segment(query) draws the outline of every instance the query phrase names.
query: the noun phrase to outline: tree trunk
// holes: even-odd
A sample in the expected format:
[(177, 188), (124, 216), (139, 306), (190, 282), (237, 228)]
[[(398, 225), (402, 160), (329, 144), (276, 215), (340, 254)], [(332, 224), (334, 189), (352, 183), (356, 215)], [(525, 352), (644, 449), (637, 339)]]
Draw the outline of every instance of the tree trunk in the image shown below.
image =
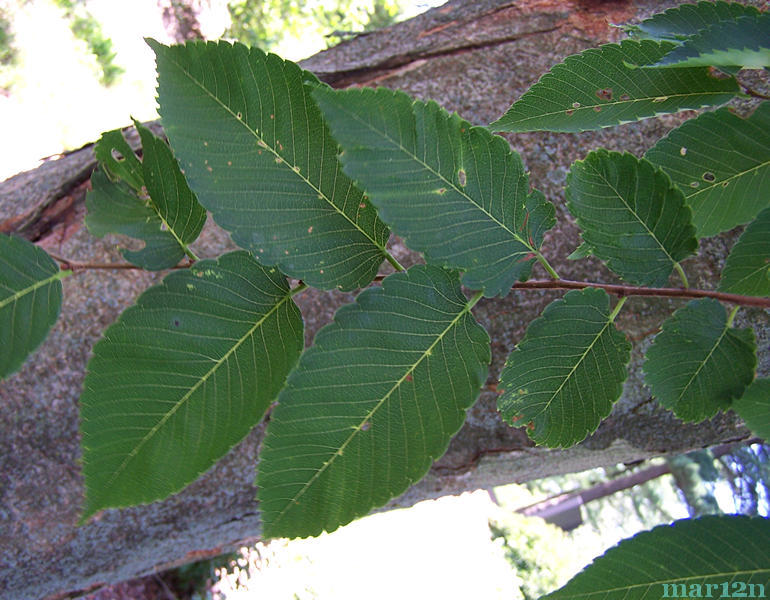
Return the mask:
[[(262, 425), (213, 468), (177, 496), (151, 505), (103, 512), (80, 528), (76, 524), (82, 501), (77, 405), (89, 351), (104, 329), (147, 286), (159, 280), (160, 274), (88, 271), (65, 280), (62, 316), (48, 339), (21, 371), (0, 385), (0, 595), (4, 598), (61, 597), (224, 552), (261, 535), (253, 480)], [(607, 24), (628, 21), (666, 7), (659, 1), (456, 0), (409, 21), (350, 41), (307, 60), (303, 65), (333, 85), (382, 85), (403, 89), (420, 98), (432, 98), (475, 124), (486, 124), (501, 115), (514, 99), (561, 58), (620, 35)], [(493, 355), (489, 382), (445, 455), (433, 467), (428, 476), (388, 506), (406, 506), (426, 498), (626, 462), (748, 438), (748, 433), (730, 412), (698, 425), (684, 424), (658, 407), (642, 384), (641, 359), (662, 319), (682, 301), (633, 298), (617, 323), (635, 345), (623, 396), (597, 433), (577, 447), (565, 451), (534, 448), (523, 431), (506, 426), (495, 412), (495, 384), (506, 357), (531, 322), (558, 293), (547, 291), (523, 291), (479, 303), (473, 313), (491, 334)], [(112, 242), (91, 238), (81, 225), (87, 181), (94, 164), (90, 146), (0, 183), (0, 231), (15, 232), (32, 239), (54, 254), (76, 261), (122, 261)], [(546, 238), (543, 251), (565, 278), (613, 281), (598, 260), (564, 261), (578, 245), (577, 230), (565, 216), (563, 186), (570, 163), (598, 145), (640, 154), (678, 121), (671, 117), (587, 134), (522, 134), (508, 138), (529, 167), (533, 184), (557, 205), (559, 224)], [(703, 244), (699, 258), (687, 263), (695, 287), (713, 287), (734, 237), (728, 235)], [(353, 300), (352, 294), (312, 291), (297, 297), (305, 319), (307, 343), (340, 304)], [(761, 373), (768, 373), (770, 337), (767, 312), (742, 309), (736, 326), (753, 325), (758, 337)], [(226, 235), (210, 224), (195, 251), (202, 257), (216, 256), (229, 246)], [(416, 260), (396, 241), (394, 252), (408, 265)]]

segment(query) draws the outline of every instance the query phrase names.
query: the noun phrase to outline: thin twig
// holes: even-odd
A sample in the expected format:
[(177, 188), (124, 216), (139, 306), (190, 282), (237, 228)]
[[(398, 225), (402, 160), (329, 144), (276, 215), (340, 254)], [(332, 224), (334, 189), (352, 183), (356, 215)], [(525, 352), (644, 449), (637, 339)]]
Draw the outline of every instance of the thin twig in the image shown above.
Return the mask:
[(748, 306), (756, 306), (770, 309), (770, 298), (754, 297), (708, 290), (703, 290), (688, 288), (651, 288), (612, 284), (606, 284), (558, 279), (560, 280), (532, 280), (525, 282), (517, 282), (512, 289), (584, 289), (590, 287), (600, 288), (612, 294), (620, 297), (631, 296), (645, 296), (683, 298), (713, 298), (724, 302)]
[[(128, 263), (87, 263), (79, 262), (64, 258), (49, 252), (47, 253), (60, 264), (60, 268), (66, 270), (70, 270), (74, 273), (89, 270), (145, 270), (142, 267)], [(190, 267), (194, 261), (187, 260), (176, 265), (167, 269), (184, 269)]]
[[(754, 297), (708, 290), (704, 290), (688, 288), (652, 288), (613, 284), (607, 284), (559, 279), (554, 280), (531, 280), (514, 284), (513, 289), (521, 290), (536, 289), (548, 289), (559, 290), (584, 289), (590, 287), (600, 288), (611, 294), (621, 297), (630, 296), (665, 297), (690, 299), (705, 298), (713, 298), (724, 302), (746, 306), (755, 306), (770, 309), (770, 298)], [(49, 252), (50, 256), (60, 263), (61, 268), (77, 272), (87, 270), (144, 270), (140, 267), (129, 263), (82, 263), (63, 258)], [(185, 261), (169, 269), (184, 269), (190, 267), (193, 261)], [(378, 273), (374, 281), (382, 281), (387, 275)]]

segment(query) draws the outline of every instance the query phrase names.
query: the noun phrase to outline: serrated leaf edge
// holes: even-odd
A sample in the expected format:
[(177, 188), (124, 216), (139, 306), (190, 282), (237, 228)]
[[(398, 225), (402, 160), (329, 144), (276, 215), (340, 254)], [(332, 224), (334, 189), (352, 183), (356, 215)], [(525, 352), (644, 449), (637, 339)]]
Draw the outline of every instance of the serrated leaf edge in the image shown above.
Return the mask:
[(355, 436), (364, 431), (363, 427), (389, 398), (421, 363), (425, 358), (431, 355), (434, 348), (465, 315), (470, 313), (471, 309), (482, 295), (479, 291), (472, 299), (466, 302), (465, 306), (437, 337), (432, 344), (422, 353), (421, 357), (410, 366), (401, 377), (363, 418), (337, 450), (312, 476), (294, 496), (288, 501), (283, 509), (273, 519), (271, 526), (273, 528), (279, 523), (286, 513), (310, 487), (327, 469), (338, 456), (342, 456), (346, 447), (351, 443)]
[[(376, 247), (386, 254), (385, 246), (379, 243), (344, 212), (333, 203), (331, 198), (302, 174), (296, 166), (292, 165), (271, 146), (253, 129), (216, 96), (211, 93), (199, 80), (194, 77), (167, 52), (165, 59), (172, 63), (193, 83), (244, 127), (256, 140), (260, 148), (264, 148), (274, 155), (278, 164), (284, 164), (294, 175), (298, 177), (321, 198), (338, 214), (345, 218), (349, 223)], [(158, 44), (161, 48), (165, 46)], [(285, 63), (285, 59), (280, 59)]]
[[(473, 198), (466, 193), (463, 188), (447, 178), (401, 144), (382, 131), (374, 128), (371, 124), (362, 120), (357, 114), (349, 113), (350, 119), (354, 119), (375, 134), (385, 138), (405, 154), (443, 182), (462, 197), (466, 199), (499, 227), (510, 234), (515, 240), (523, 245), (531, 252), (539, 255), (538, 249), (533, 247), (528, 241), (491, 214)], [(413, 107), (420, 100), (414, 100), (402, 92), (390, 90), (386, 88), (379, 88), (374, 92), (384, 89), (391, 92), (393, 96), (402, 95), (410, 100), (411, 116), (416, 119)], [(497, 143), (499, 136), (495, 136), (487, 127), (473, 126), (468, 123), (468, 134), (471, 129), (483, 130), (493, 136), (488, 142), (491, 144)], [(423, 103), (427, 105), (433, 104), (438, 106), (442, 117), (451, 118), (451, 114), (433, 100)], [(507, 154), (512, 154), (511, 148), (507, 146)], [(372, 201), (376, 206), (377, 200), (372, 197)], [(453, 265), (443, 265), (451, 268)], [(518, 254), (526, 254), (525, 251)]]
[(32, 293), (39, 288), (54, 282), (59, 281), (72, 274), (72, 271), (68, 270), (60, 270), (43, 280), (37, 281), (31, 285), (23, 289), (18, 291), (4, 299), (0, 300), (0, 310), (13, 303), (16, 302), (27, 294)]
[[(690, 208), (684, 195), (679, 186), (675, 185), (663, 168), (643, 157), (639, 158), (632, 154), (627, 152), (620, 153), (607, 151), (603, 149), (592, 151), (589, 155), (594, 154), (598, 155), (603, 154), (609, 157), (614, 153), (622, 157), (630, 156), (637, 161), (637, 168), (643, 166), (645, 162), (652, 168), (654, 177), (657, 174), (662, 174), (666, 179), (668, 183), (668, 189), (678, 193), (682, 196), (682, 205), (687, 208)], [(649, 228), (645, 222), (639, 217), (636, 211), (629, 206), (626, 200), (604, 176), (600, 171), (593, 171), (605, 183), (622, 202), (625, 207), (644, 228), (647, 233), (658, 245), (665, 255), (672, 262), (672, 270), (676, 269), (681, 272), (681, 267), (679, 261), (674, 260), (671, 255), (658, 238)], [(582, 165), (586, 169), (588, 156), (586, 159), (575, 161), (573, 167), (578, 164)], [(615, 262), (614, 258), (606, 259), (606, 262)], [(695, 250), (690, 250), (691, 255)]]
[(102, 487), (107, 487), (123, 472), (130, 462), (142, 448), (157, 432), (187, 401), (200, 386), (210, 378), (251, 335), (261, 327), (264, 322), (286, 302), (291, 300), (292, 296), (290, 289), (282, 299), (278, 302), (238, 340), (232, 346), (204, 375), (199, 378), (196, 382), (150, 430), (137, 444), (115, 470)]

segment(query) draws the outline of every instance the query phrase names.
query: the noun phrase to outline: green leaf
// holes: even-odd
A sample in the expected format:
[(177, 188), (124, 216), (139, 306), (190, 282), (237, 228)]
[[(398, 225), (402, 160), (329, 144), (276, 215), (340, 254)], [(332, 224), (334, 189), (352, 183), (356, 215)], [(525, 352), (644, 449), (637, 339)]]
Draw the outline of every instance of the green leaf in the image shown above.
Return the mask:
[(720, 79), (711, 76), (707, 68), (669, 69), (639, 69), (630, 65), (655, 63), (676, 46), (670, 42), (638, 41), (626, 40), (618, 44), (607, 44), (566, 58), (563, 63), (556, 65), (535, 84), (498, 120), (489, 126), (496, 131), (529, 131), (542, 130), (566, 132), (577, 132), (631, 122), (661, 114), (723, 104), (740, 91), (734, 78)]
[(571, 254), (567, 256), (567, 260), (580, 260), (588, 257), (593, 254), (593, 249), (590, 245), (583, 241)]
[(206, 220), (206, 212), (190, 189), (183, 174), (168, 145), (139, 123), (134, 121), (143, 145), (142, 171), (146, 188), (150, 198), (152, 208), (158, 213), (163, 224), (163, 229), (168, 231), (182, 248), (186, 249), (188, 245), (195, 241), (200, 233)]
[[(92, 189), (86, 197), (87, 215), (85, 221), (90, 233), (99, 237), (109, 233), (119, 233), (144, 241), (144, 247), (139, 251), (122, 250), (123, 256), (129, 261), (148, 270), (159, 270), (175, 266), (188, 251), (188, 245), (196, 240), (206, 220), (206, 213), (189, 188), (168, 146), (140, 123), (135, 122), (143, 144), (143, 162), (139, 161), (119, 131), (106, 132), (96, 145), (96, 155), (104, 160), (101, 171), (97, 171), (91, 176)], [(119, 163), (112, 155), (113, 148), (118, 150), (123, 158)]]
[(730, 252), (723, 270), (719, 286), (719, 291), (754, 296), (770, 296), (770, 207), (760, 213), (757, 217), (746, 229)]
[(748, 596), (748, 586), (766, 586), (770, 575), (770, 522), (767, 518), (719, 515), (677, 521), (670, 525), (662, 525), (624, 540), (597, 559), (560, 589), (546, 596), (541, 600), (644, 600), (656, 598), (718, 598), (739, 597), (737, 593), (743, 588), (746, 597), (760, 597), (754, 594)]
[(770, 102), (764, 102), (746, 119), (736, 116), (727, 107), (703, 114), (672, 131), (647, 152), (645, 157), (665, 170), (684, 193), (693, 213), (693, 221), (699, 237), (711, 236), (753, 220), (762, 209), (770, 205)]
[(389, 233), (362, 192), (343, 174), (336, 158), (337, 146), (330, 135), (305, 83), (319, 85), (313, 75), (274, 55), (228, 43), (189, 43), (183, 46), (166, 47), (149, 40), (157, 58), (160, 112), (164, 128), (191, 184), (202, 204), (211, 211), (218, 224), (231, 233), (233, 240), (264, 263), (277, 265), (283, 272), (316, 287), (353, 289), (367, 285), (376, 275), (385, 253)]
[(68, 275), (70, 271), (60, 271), (58, 265), (44, 250), (21, 238), (0, 234), (0, 348), (0, 378), (4, 378), (15, 372), (46, 337), (58, 318), (62, 301), (62, 290), (61, 279)]
[(728, 319), (724, 308), (718, 301), (711, 299), (692, 300), (663, 323), (662, 329), (647, 352), (644, 365), (645, 381), (658, 401), (684, 421), (700, 421), (711, 417), (721, 410), (728, 410), (733, 399), (739, 398), (753, 378), (756, 365), (756, 350), (753, 329), (734, 329)]
[(757, 379), (749, 385), (741, 398), (733, 402), (732, 408), (744, 421), (753, 434), (765, 440), (770, 442), (770, 378)]
[(456, 274), (427, 264), (388, 276), (381, 287), (371, 287), (357, 296), (356, 302), (339, 309), (333, 323), (322, 329), (291, 375), (272, 415), (260, 457), (258, 480), (260, 507), (266, 537), (304, 537), (334, 530), (400, 494), (425, 474), (434, 460), (443, 455), (453, 434), (460, 428), (487, 375), (490, 351), (488, 334), (474, 320)]
[(742, 16), (750, 16), (759, 14), (758, 10), (754, 7), (736, 3), (702, 1), (695, 4), (685, 4), (655, 15), (635, 26), (628, 28), (631, 34), (638, 38), (679, 41), (687, 38), (696, 34), (712, 25), (734, 20)]
[(86, 226), (91, 234), (98, 237), (113, 233), (126, 235), (144, 242), (144, 247), (135, 251), (124, 248), (120, 251), (126, 260), (147, 270), (159, 270), (173, 267), (184, 257), (184, 251), (170, 233), (161, 229), (162, 222), (158, 214), (124, 182), (112, 182), (106, 174), (97, 170), (92, 175), (91, 180), (92, 190), (87, 193), (86, 200), (87, 214), (85, 220)]
[(94, 348), (80, 401), (81, 426), (86, 497), (83, 520), (102, 508), (147, 503), (178, 491), (200, 475), (248, 433), (276, 397), (303, 347), (302, 321), (284, 277), (275, 270), (262, 267), (247, 252), (238, 251), (213, 260), (198, 261), (190, 269), (169, 274), (161, 284), (148, 289), (107, 331)]
[(725, 21), (711, 26), (686, 40), (683, 44), (672, 51), (653, 66), (678, 68), (704, 66), (730, 66), (754, 69), (770, 67), (770, 13), (751, 16), (744, 16), (732, 21)]
[(144, 177), (141, 163), (131, 147), (125, 139), (120, 129), (104, 132), (94, 147), (94, 154), (102, 168), (109, 176), (112, 181), (123, 180), (135, 191), (140, 192), (144, 184)]
[(680, 261), (695, 252), (697, 245), (691, 220), (691, 213), (680, 190), (673, 186), (667, 175), (648, 161), (626, 153), (622, 154), (601, 149), (592, 152), (582, 161), (575, 161), (567, 178), (567, 190), (568, 206), (583, 231), (582, 238), (590, 247), (594, 255), (607, 262), (610, 269), (631, 283), (647, 286), (661, 286), (666, 284), (672, 271)]
[(346, 173), (364, 187), (383, 217), (411, 248), (424, 253), (428, 262), (463, 270), (463, 284), (472, 289), (483, 289), (486, 296), (505, 295), (516, 281), (528, 277), (545, 232), (554, 225), (554, 207), (537, 191), (532, 192), (520, 157), (512, 152), (507, 141), (446, 112), (434, 102), (415, 101), (404, 93), (382, 88), (375, 90), (364, 88), (340, 91), (319, 87), (313, 94), (344, 151), (340, 158)]
[(499, 388), (505, 390), (498, 400), (498, 408), (506, 422), (527, 424), (527, 433), (536, 443), (552, 447), (568, 447), (581, 441), (596, 429), (621, 394), (631, 347), (624, 335), (615, 328), (609, 309), (609, 297), (602, 289), (589, 288), (571, 292), (548, 305), (542, 315), (529, 325), (525, 338), (509, 356), (500, 378)]

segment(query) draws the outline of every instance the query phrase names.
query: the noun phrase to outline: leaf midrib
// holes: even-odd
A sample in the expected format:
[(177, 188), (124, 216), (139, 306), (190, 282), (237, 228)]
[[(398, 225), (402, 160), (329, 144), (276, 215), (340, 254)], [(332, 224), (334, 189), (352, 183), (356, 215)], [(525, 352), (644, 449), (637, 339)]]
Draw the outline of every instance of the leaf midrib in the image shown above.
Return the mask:
[(564, 378), (562, 382), (549, 399), (542, 410), (538, 414), (539, 417), (543, 412), (547, 411), (552, 403), (560, 393), (562, 389), (572, 377), (577, 369), (582, 364), (597, 342), (604, 334), (613, 321), (609, 319), (609, 315), (604, 315), (606, 320), (603, 327), (596, 335), (570, 371)]
[(18, 301), (26, 295), (32, 293), (41, 287), (48, 285), (69, 275), (72, 271), (64, 271), (60, 270), (51, 275), (43, 280), (37, 281), (31, 285), (20, 290), (1, 300), (0, 301), (0, 310), (4, 309), (5, 307)]
[[(457, 186), (452, 180), (448, 180), (443, 174), (437, 171), (430, 165), (426, 163), (415, 154), (411, 152), (399, 142), (391, 137), (386, 133), (376, 128), (370, 123), (361, 119), (356, 113), (351, 113), (344, 108), (339, 106), (349, 117), (357, 121), (374, 133), (380, 135), (405, 154), (423, 167), (442, 181), (461, 196), (465, 198), (481, 212), (502, 229), (509, 233), (514, 239), (523, 245), (532, 252), (537, 252), (537, 250), (515, 232), (510, 229), (482, 206), (478, 203), (462, 189)], [(413, 117), (414, 112), (410, 104), (410, 111)]]
[[(172, 227), (161, 209), (159, 203), (152, 196), (147, 189), (146, 182), (148, 173), (144, 171), (146, 165), (148, 170), (152, 168), (144, 163), (149, 159), (150, 152), (145, 154), (142, 161), (142, 173), (145, 183), (144, 187), (149, 205), (161, 221), (162, 225), (166, 227), (165, 231), (169, 232), (183, 251), (187, 254), (189, 253), (189, 245), (182, 239), (181, 235), (189, 224), (195, 210), (195, 203), (189, 207), (187, 220), (181, 229), (181, 233), (178, 234), (175, 227)], [(176, 192), (173, 197), (177, 209), (185, 209), (180, 205), (182, 204), (178, 185), (175, 185)], [(155, 164), (159, 170), (162, 166), (158, 156), (160, 151), (153, 147), (152, 157)], [(166, 189), (161, 183), (162, 193), (167, 198)], [(153, 139), (153, 146), (158, 142)], [(176, 172), (171, 176), (176, 177)]]
[(338, 457), (343, 455), (346, 448), (361, 431), (365, 423), (369, 421), (380, 408), (403, 383), (406, 379), (422, 362), (425, 358), (431, 355), (436, 346), (460, 320), (463, 316), (470, 312), (472, 303), (468, 300), (462, 309), (457, 315), (436, 338), (427, 349), (423, 351), (419, 359), (413, 363), (364, 417), (335, 452), (331, 456), (313, 475), (305, 484), (286, 504), (273, 521), (271, 527), (275, 527), (286, 514), (287, 512), (310, 487), (327, 469)]
[[(385, 246), (376, 240), (355, 221), (333, 203), (327, 194), (302, 174), (297, 165), (291, 163), (272, 146), (268, 144), (265, 140), (242, 119), (238, 118), (236, 114), (228, 106), (209, 90), (180, 64), (166, 53), (166, 59), (176, 66), (189, 80), (197, 86), (238, 122), (258, 141), (259, 145), (272, 153), (290, 171), (307, 185), (320, 197), (324, 199), (335, 212), (343, 217), (376, 247), (385, 253)], [(296, 171), (293, 167), (297, 167)]]
[(770, 166), (770, 159), (769, 159), (748, 169), (740, 171), (722, 180), (716, 181), (707, 187), (702, 188), (692, 192), (690, 195), (686, 192), (694, 188), (679, 183), (678, 185), (683, 192), (688, 202), (700, 194), (704, 194), (712, 191), (719, 185), (724, 186), (725, 183), (729, 183), (735, 180), (739, 180), (745, 177), (754, 171)]
[(705, 365), (711, 358), (716, 349), (721, 343), (727, 333), (732, 328), (725, 322), (722, 332), (704, 359), (700, 363), (698, 367), (688, 381), (676, 399), (676, 403), (680, 402), (692, 383), (694, 382)]
[[(653, 104), (662, 104), (664, 101), (656, 102), (652, 102), (657, 98), (662, 98), (662, 95), (636, 98), (625, 101), (608, 102), (582, 105), (577, 108), (564, 108), (550, 112), (543, 112), (533, 116), (526, 117), (515, 119), (513, 115), (507, 120), (512, 124), (526, 123), (540, 119), (566, 115), (567, 111), (573, 111), (573, 115), (590, 111), (595, 112), (595, 107), (610, 107), (615, 108), (642, 102), (650, 102)], [(665, 94), (666, 101), (672, 98), (686, 98), (699, 96), (722, 95), (729, 94), (734, 96), (736, 92), (732, 92), (728, 90), (710, 91), (674, 94)], [(670, 114), (670, 110), (659, 111), (655, 111), (654, 117), (661, 114)], [(498, 123), (505, 124), (503, 116)], [(637, 117), (638, 121), (646, 117)], [(685, 110), (685, 108), (680, 108), (679, 110)]]
[(226, 363), (230, 356), (260, 328), (266, 320), (286, 302), (291, 299), (291, 294), (287, 293), (262, 317), (218, 360), (214, 364), (174, 405), (170, 410), (166, 412), (163, 416), (138, 443), (115, 470), (109, 479), (103, 484), (103, 489), (107, 489), (120, 475), (139, 452), (165, 424), (192, 396), (222, 365)]

